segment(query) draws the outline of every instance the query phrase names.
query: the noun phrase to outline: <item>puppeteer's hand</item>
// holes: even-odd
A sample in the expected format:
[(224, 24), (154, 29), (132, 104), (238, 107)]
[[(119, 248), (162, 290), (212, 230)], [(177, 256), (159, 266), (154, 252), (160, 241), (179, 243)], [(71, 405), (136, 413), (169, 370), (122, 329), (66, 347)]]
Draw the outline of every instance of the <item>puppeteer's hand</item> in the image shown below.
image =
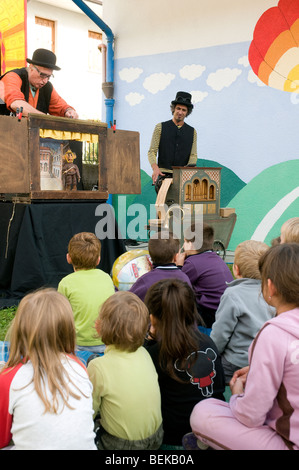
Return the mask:
[(153, 171), (152, 178), (154, 184), (155, 184), (159, 175), (164, 176), (164, 175), (160, 170), (159, 166), (157, 164), (153, 164), (152, 167)]
[(68, 108), (65, 113), (65, 117), (69, 118), (78, 119), (79, 116), (75, 109), (71, 108)]

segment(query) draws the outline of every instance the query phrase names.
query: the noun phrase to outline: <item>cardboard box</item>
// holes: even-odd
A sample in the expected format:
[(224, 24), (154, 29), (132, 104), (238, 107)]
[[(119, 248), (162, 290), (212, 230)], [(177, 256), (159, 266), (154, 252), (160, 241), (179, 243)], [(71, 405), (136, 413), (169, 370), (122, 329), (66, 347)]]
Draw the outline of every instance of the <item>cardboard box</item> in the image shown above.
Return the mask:
[(235, 213), (235, 208), (220, 208), (220, 216), (223, 217), (228, 217), (232, 214)]

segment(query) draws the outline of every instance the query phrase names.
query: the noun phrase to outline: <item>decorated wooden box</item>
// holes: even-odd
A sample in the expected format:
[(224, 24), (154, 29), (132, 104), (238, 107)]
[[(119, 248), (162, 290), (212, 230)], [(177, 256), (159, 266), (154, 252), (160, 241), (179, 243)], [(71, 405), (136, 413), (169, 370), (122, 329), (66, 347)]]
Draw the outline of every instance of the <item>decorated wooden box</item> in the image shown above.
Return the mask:
[(140, 167), (139, 133), (131, 131), (108, 129), (106, 124), (101, 122), (70, 119), (43, 115), (33, 114), (26, 118), (19, 119), (14, 116), (0, 116), (0, 192), (2, 200), (20, 197), (30, 200), (108, 200), (109, 193), (126, 194), (137, 194), (141, 192)]

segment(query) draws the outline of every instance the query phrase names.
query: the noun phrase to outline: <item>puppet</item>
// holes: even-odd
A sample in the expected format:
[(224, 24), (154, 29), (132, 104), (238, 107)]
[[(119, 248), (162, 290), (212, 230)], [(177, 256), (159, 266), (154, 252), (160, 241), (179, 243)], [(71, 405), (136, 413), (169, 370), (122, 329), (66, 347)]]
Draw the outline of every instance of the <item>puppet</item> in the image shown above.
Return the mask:
[(65, 190), (77, 190), (77, 183), (80, 182), (80, 174), (78, 166), (75, 164), (73, 162), (76, 157), (76, 155), (70, 150), (68, 150), (64, 156), (63, 159), (62, 171), (63, 179), (63, 185)]

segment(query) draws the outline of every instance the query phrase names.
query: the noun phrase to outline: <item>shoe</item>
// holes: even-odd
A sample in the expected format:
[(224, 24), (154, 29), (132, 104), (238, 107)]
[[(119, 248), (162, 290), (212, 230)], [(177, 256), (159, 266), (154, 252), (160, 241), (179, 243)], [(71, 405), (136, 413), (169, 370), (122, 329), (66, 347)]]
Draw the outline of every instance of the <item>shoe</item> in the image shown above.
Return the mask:
[(210, 447), (206, 444), (205, 444), (199, 440), (197, 438), (194, 433), (188, 433), (184, 435), (182, 439), (182, 444), (185, 450), (206, 450)]

